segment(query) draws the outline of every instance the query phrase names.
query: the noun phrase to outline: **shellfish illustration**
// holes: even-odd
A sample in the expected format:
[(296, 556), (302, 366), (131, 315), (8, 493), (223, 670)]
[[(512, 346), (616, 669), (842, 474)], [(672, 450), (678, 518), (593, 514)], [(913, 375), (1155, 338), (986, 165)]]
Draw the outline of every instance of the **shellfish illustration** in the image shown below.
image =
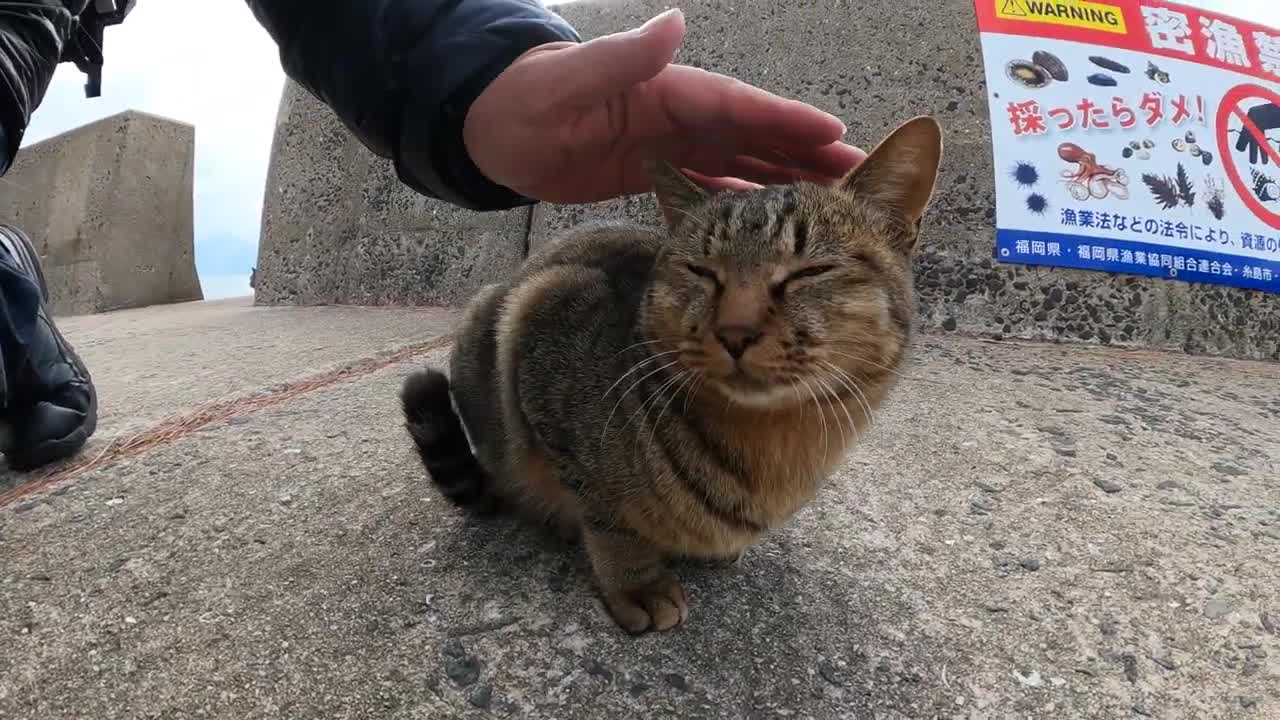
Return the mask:
[(1068, 67), (1055, 55), (1042, 49), (1033, 53), (1030, 61), (1023, 59), (1016, 59), (1009, 61), (1006, 65), (1006, 75), (1016, 82), (1030, 88), (1041, 88), (1055, 81), (1064, 82), (1069, 79)]
[(1088, 58), (1092, 63), (1098, 66), (1111, 71), (1123, 74), (1129, 74), (1130, 70), (1127, 66), (1102, 56), (1095, 55)]
[(1013, 60), (1006, 65), (1006, 73), (1009, 78), (1029, 88), (1041, 88), (1049, 84), (1052, 79), (1047, 71), (1034, 63), (1022, 60)]
[(1203, 149), (1197, 144), (1195, 134), (1191, 131), (1187, 131), (1183, 137), (1176, 138), (1170, 143), (1174, 150), (1178, 152), (1186, 152), (1193, 157), (1198, 157), (1205, 166), (1212, 164), (1214, 156), (1211, 151)]
[(1047, 72), (1054, 81), (1064, 82), (1069, 79), (1069, 74), (1067, 69), (1063, 62), (1055, 55), (1046, 51), (1040, 50), (1032, 54), (1032, 62)]

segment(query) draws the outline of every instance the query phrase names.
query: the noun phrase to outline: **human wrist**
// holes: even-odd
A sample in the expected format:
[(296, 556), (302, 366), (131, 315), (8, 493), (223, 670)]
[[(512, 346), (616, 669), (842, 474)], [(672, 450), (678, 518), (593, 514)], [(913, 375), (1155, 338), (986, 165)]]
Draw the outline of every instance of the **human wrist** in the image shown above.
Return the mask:
[[(408, 99), (407, 117), (411, 123), (402, 127), (401, 134), (406, 156), (417, 158), (401, 168), (401, 177), (416, 189), (461, 207), (478, 211), (502, 210), (531, 204), (537, 201), (504, 185), (481, 170), (466, 142), (466, 124), (473, 105), (493, 81), (530, 50), (554, 42), (580, 42), (579, 38), (571, 27), (559, 19), (531, 18), (529, 22), (508, 23), (502, 30), (505, 42), (501, 51), (493, 52), (493, 37), (482, 38), (479, 34), (457, 40), (452, 49), (455, 54), (464, 56), (471, 51), (477, 62), (444, 97), (412, 96)], [(415, 116), (422, 118), (422, 122), (413, 122)]]

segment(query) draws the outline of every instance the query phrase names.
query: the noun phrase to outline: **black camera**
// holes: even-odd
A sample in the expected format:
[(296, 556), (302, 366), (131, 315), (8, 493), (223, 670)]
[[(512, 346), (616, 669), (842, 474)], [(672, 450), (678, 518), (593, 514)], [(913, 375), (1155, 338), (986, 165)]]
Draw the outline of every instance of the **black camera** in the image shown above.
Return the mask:
[(85, 87), (86, 98), (100, 97), (103, 60), (103, 30), (108, 26), (120, 24), (134, 7), (137, 0), (90, 0), (74, 25), (71, 35), (64, 49), (63, 61), (70, 60), (87, 76)]

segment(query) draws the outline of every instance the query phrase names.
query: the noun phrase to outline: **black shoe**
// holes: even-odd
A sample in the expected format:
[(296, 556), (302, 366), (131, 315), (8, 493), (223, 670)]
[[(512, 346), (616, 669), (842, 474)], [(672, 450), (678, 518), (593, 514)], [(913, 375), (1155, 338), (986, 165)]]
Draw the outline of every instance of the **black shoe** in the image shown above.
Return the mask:
[(8, 253), (24, 273), (39, 287), (41, 298), (34, 330), (30, 343), (25, 349), (27, 357), (20, 360), (18, 376), (9, 380), (12, 384), (3, 420), (8, 427), (0, 439), (1, 448), (12, 469), (26, 471), (71, 456), (79, 451), (96, 430), (97, 416), (97, 397), (90, 373), (72, 347), (58, 331), (48, 311), (48, 290), (36, 252), (27, 236), (12, 226), (0, 225), (0, 252)]

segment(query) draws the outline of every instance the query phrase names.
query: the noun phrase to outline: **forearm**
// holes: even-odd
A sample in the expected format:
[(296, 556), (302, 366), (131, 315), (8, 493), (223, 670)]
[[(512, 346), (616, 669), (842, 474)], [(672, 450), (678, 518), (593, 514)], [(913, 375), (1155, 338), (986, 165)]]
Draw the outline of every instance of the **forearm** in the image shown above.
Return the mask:
[(355, 136), (375, 153), (393, 160), (401, 180), (418, 192), (470, 209), (491, 210), (526, 204), (530, 201), (485, 179), (468, 158), (462, 139), (462, 126), (472, 100), (520, 54), (540, 44), (579, 39), (570, 26), (534, 0), (246, 0), (255, 15), (279, 46), (284, 72), (330, 106)]

